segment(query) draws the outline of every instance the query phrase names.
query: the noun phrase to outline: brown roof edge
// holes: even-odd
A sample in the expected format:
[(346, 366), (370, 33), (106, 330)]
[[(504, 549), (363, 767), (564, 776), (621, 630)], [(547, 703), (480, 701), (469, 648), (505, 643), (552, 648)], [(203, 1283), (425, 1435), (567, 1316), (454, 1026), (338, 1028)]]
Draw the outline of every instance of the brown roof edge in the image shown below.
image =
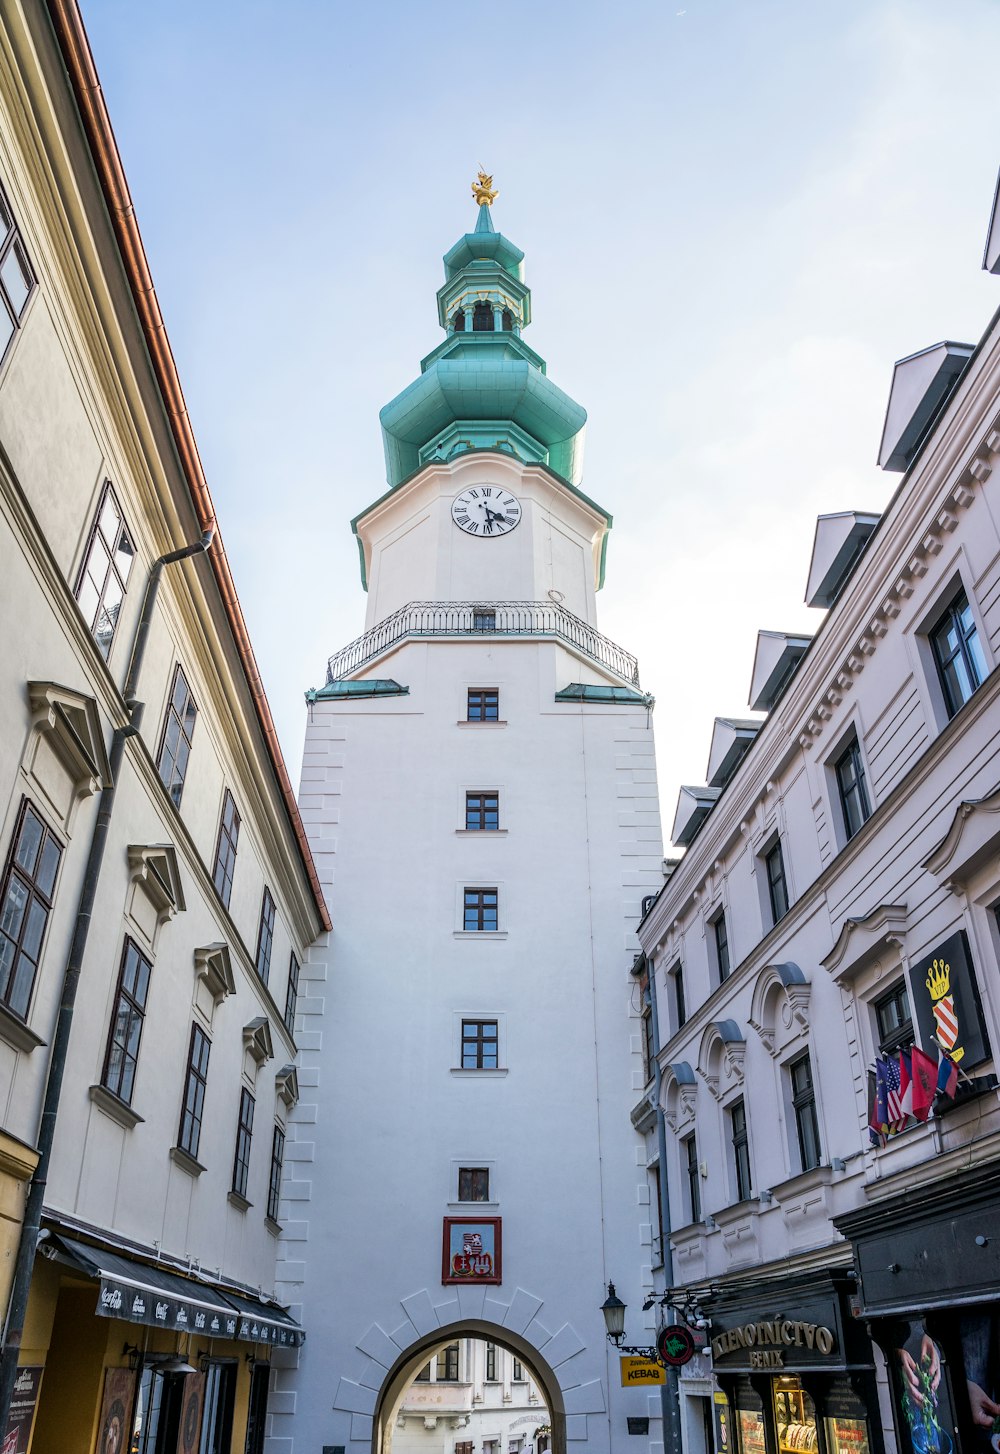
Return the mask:
[(201, 528), (215, 528), (214, 541), (208, 555), (233, 633), (267, 748), (277, 777), (323, 927), (329, 931), (332, 925), (284, 760), (225, 551), (174, 360), (156, 296), (130, 194), (77, 0), (47, 0), (47, 7), (76, 98), (104, 194), (166, 412)]

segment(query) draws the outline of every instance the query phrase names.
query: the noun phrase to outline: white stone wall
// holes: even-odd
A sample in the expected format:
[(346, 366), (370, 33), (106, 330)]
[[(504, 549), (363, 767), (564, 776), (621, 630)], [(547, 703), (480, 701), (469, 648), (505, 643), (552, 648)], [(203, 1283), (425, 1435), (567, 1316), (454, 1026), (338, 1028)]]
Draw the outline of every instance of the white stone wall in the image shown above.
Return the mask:
[[(310, 1334), (297, 1368), (280, 1379), (289, 1420), (274, 1420), (275, 1451), (344, 1443), (356, 1452), (371, 1446), (379, 1398), (400, 1368), (416, 1372), (433, 1348), (464, 1332), (496, 1337), (550, 1381), (565, 1409), (567, 1438), (603, 1449), (625, 1446), (625, 1413), (647, 1413), (647, 1394), (622, 1390), (599, 1310), (611, 1278), (632, 1306), (632, 1332), (643, 1337), (641, 1259), (650, 1260), (648, 1185), (641, 1139), (621, 1129), (643, 1077), (632, 967), (641, 902), (659, 883), (661, 854), (652, 733), (645, 705), (556, 703), (554, 693), (573, 681), (609, 682), (599, 667), (551, 640), (514, 637), (407, 641), (357, 674), (397, 680), (409, 695), (350, 701), (318, 699), (309, 708), (300, 804), (335, 920), (329, 943), (310, 953), (297, 1036), (302, 1052), (296, 1179), (287, 1186), (289, 1231), (286, 1296), (301, 1303)], [(504, 541), (455, 541), (449, 599), (538, 597), (532, 530), (523, 525)], [(442, 1285), (442, 1218), (476, 1212), (503, 1217), (503, 1286)], [(462, 1071), (459, 1044), (462, 1016), (497, 1019), (502, 1066), (498, 1072)], [(464, 935), (460, 896), (465, 885), (499, 888), (500, 932)], [(501, 832), (464, 833), (464, 793), (473, 787), (499, 791)], [(499, 688), (501, 725), (466, 723), (466, 688)], [(490, 1206), (457, 1203), (459, 1166), (490, 1167)], [(578, 503), (552, 492), (561, 527), (577, 529)], [(514, 582), (488, 574), (503, 551), (511, 555)], [(438, 496), (447, 473), (434, 469), (425, 488)], [(380, 602), (388, 597), (376, 572), (369, 595)], [(517, 495), (529, 501), (534, 487), (527, 470)], [(453, 496), (466, 476), (456, 469), (449, 487)], [(371, 557), (394, 569), (375, 541)]]
[[(997, 400), (1000, 393), (1000, 335), (994, 325), (915, 466), (904, 479), (846, 590), (819, 625), (812, 648), (642, 926), (640, 937), (657, 975), (676, 1283), (696, 1282), (793, 1255), (821, 1266), (850, 1258), (830, 1219), (882, 1191), (945, 1176), (969, 1158), (995, 1155), (1000, 1144), (1000, 1116), (995, 1095), (892, 1138), (885, 1149), (869, 1148), (867, 1075), (879, 1045), (873, 1002), (918, 960), (959, 928), (967, 932), (991, 1045), (1000, 1046), (996, 902), (1000, 895), (995, 829), (1000, 679), (1000, 533), (996, 524)], [(971, 700), (949, 722), (927, 635), (959, 588), (967, 591), (990, 674)], [(808, 1049), (815, 1084), (823, 1165), (802, 1174), (787, 1064)], [(853, 733), (861, 746), (873, 816), (848, 843), (833, 766)], [(752, 1197), (736, 1205), (733, 1155), (725, 1111), (741, 1095), (746, 1103), (751, 1139)], [(772, 927), (761, 855), (780, 837), (792, 905), (786, 917)], [(692, 1224), (683, 1138), (696, 1134), (704, 1221)], [(734, 972), (720, 985), (711, 922), (725, 909)], [(682, 964), (688, 1021), (678, 1025), (672, 970)], [(785, 988), (775, 967), (793, 963), (804, 980)], [(733, 1044), (714, 1026), (733, 1020), (741, 1038)], [(678, 1065), (692, 1068), (695, 1084), (685, 1084)]]

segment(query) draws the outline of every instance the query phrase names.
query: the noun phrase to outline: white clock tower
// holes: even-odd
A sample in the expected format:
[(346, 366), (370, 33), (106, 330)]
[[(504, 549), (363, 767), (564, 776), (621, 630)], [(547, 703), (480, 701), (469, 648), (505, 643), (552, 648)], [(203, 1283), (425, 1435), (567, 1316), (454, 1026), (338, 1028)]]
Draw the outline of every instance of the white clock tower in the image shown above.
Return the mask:
[[(661, 846), (650, 708), (631, 655), (597, 632), (596, 608), (611, 517), (580, 490), (585, 412), (547, 378), (544, 361), (522, 341), (531, 314), (521, 252), (492, 227), (490, 179), (480, 175), (478, 225), (448, 252), (438, 305), (446, 340), (422, 362), (420, 378), (381, 411), (389, 489), (354, 520), (368, 605), (364, 634), (331, 658), (325, 687), (311, 692), (300, 801), (335, 928), (302, 968), (296, 1021), (301, 1090), (283, 1178), (284, 1295), (300, 1308), (308, 1339), (273, 1396), (272, 1450), (296, 1454), (388, 1454), (406, 1387), (437, 1351), (471, 1335), (501, 1346), (529, 1369), (545, 1400), (525, 1448), (641, 1454), (648, 1441), (629, 1436), (625, 1416), (650, 1417), (650, 1441), (661, 1439), (656, 1390), (625, 1388), (599, 1312), (611, 1279), (629, 1306), (628, 1337), (648, 1343), (652, 1326), (640, 1311), (657, 1255), (656, 1186), (628, 1117), (646, 1088), (640, 996), (631, 974), (642, 900), (660, 886)], [(468, 1419), (423, 1391), (445, 1454), (509, 1454), (469, 1446)]]

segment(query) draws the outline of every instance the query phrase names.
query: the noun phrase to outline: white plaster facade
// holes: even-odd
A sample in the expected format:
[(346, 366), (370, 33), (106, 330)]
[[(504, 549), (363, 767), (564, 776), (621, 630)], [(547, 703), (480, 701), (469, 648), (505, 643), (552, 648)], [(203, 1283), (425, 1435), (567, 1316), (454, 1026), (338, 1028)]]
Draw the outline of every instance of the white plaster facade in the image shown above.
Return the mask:
[[(649, 704), (636, 692), (625, 702), (556, 701), (556, 693), (573, 683), (627, 689), (628, 682), (527, 613), (525, 634), (504, 633), (465, 618), (433, 638), (405, 632), (351, 674), (352, 681), (393, 680), (406, 695), (310, 701), (300, 803), (336, 927), (328, 946), (315, 948), (305, 966), (297, 1027), (303, 1095), (294, 1147), (297, 1178), (287, 1185), (285, 1297), (301, 1304), (310, 1332), (297, 1369), (281, 1376), (288, 1422), (275, 1418), (275, 1450), (378, 1447), (388, 1409), (434, 1349), (463, 1334), (492, 1339), (527, 1362), (552, 1410), (554, 1443), (623, 1448), (626, 1413), (647, 1414), (646, 1394), (622, 1390), (599, 1310), (610, 1278), (638, 1310), (641, 1261), (651, 1262), (649, 1195), (640, 1139), (620, 1129), (644, 1076), (630, 969), (642, 900), (659, 882), (661, 849)], [(368, 570), (370, 630), (408, 601), (543, 603), (557, 616), (550, 592), (558, 592), (582, 623), (591, 623), (607, 517), (548, 471), (486, 450), (427, 467), (370, 510), (357, 525)], [(483, 1213), (503, 1218), (503, 1285), (454, 1287), (442, 1284), (442, 1223), (444, 1216)], [(518, 495), (523, 518), (504, 539), (471, 539), (451, 522), (451, 504), (464, 489), (483, 485)], [(497, 1022), (498, 1068), (462, 1069), (462, 1019)], [(465, 932), (462, 910), (465, 886), (496, 887), (500, 912), (496, 931)], [(466, 793), (479, 789), (499, 796), (499, 830), (466, 830)], [(464, 1166), (489, 1170), (489, 1205), (459, 1203), (458, 1172)], [(467, 721), (469, 689), (499, 691), (498, 721)]]
[[(125, 745), (76, 1002), (45, 1203), (46, 1229), (188, 1275), (193, 1297), (209, 1282), (274, 1293), (278, 1225), (267, 1215), (273, 1127), (286, 1125), (297, 1094), (294, 1039), (285, 1018), (289, 972), (324, 923), (322, 902), (295, 834), (295, 804), (285, 797), (249, 669), (217, 572), (205, 556), (165, 567), (135, 690), (145, 707), (140, 730)], [(111, 735), (130, 721), (123, 694), (150, 570), (159, 556), (200, 538), (212, 500), (197, 495), (171, 433), (171, 415), (155, 373), (48, 8), (28, 0), (5, 8), (0, 37), (0, 179), (31, 274), (31, 292), (0, 364), (0, 612), (6, 627), (0, 661), (0, 845), (4, 940), (0, 1011), (0, 1084), (5, 1306), (68, 955), (95, 821), (109, 787)], [(20, 1362), (44, 1367), (34, 1448), (89, 1454), (97, 1437), (105, 1375), (128, 1368), (123, 1342), (167, 1351), (196, 1344), (176, 1334), (97, 1316), (99, 1286), (58, 1255), (37, 1260)], [(20, 934), (11, 888), (13, 848), (25, 803), (58, 844), (59, 860), (30, 994), (15, 992), (7, 952)], [(81, 579), (110, 489), (127, 533), (125, 590), (106, 660), (83, 612)], [(133, 1025), (134, 1081), (113, 1080), (109, 1042), (121, 1003), (119, 975), (128, 942), (150, 967), (148, 993)], [(163, 739), (178, 666), (198, 707), (178, 808), (163, 781)], [(210, 1042), (200, 1141), (178, 1146), (193, 1026)], [(226, 791), (241, 815), (230, 898), (224, 903), (212, 879)], [(233, 1193), (237, 1120), (243, 1088), (255, 1096), (256, 1113), (245, 1195)], [(223, 1348), (234, 1368), (234, 1447), (245, 1448), (250, 1373), (236, 1341)], [(265, 886), (275, 906), (267, 983), (258, 942)], [(199, 1332), (196, 1347), (215, 1358), (222, 1344)]]
[[(655, 973), (668, 1160), (673, 1285), (696, 1291), (707, 1308), (745, 1287), (779, 1286), (782, 1276), (855, 1270), (853, 1247), (832, 1220), (860, 1208), (883, 1208), (886, 1229), (907, 1222), (896, 1203), (917, 1202), (970, 1167), (984, 1171), (1000, 1154), (1000, 1105), (994, 1088), (908, 1127), (877, 1149), (870, 1144), (871, 1070), (885, 1034), (876, 1009), (890, 990), (904, 984), (912, 1002), (915, 966), (958, 931), (966, 932), (988, 1044), (974, 1075), (992, 1075), (1000, 1046), (998, 766), (1000, 715), (1000, 533), (995, 469), (1000, 455), (1000, 322), (994, 318), (926, 437), (910, 453), (902, 482), (812, 639), (787, 644), (795, 670), (757, 729), (735, 724), (752, 741), (738, 765), (705, 796), (687, 789), (674, 832), (691, 841), (638, 929), (644, 953)], [(947, 609), (964, 591), (983, 656), (982, 684), (957, 711), (947, 707), (930, 640)], [(851, 835), (835, 767), (856, 742), (867, 786), (870, 817)], [(809, 1054), (820, 1154), (804, 1152), (793, 1102), (791, 1066)], [(790, 907), (777, 921), (768, 888), (767, 855), (780, 844)], [(704, 1406), (683, 1398), (685, 1449), (705, 1454)], [(741, 1104), (749, 1128), (749, 1186), (739, 1186), (732, 1111)], [(756, 701), (783, 642), (764, 632), (751, 697)], [(897, 1445), (880, 1351), (875, 1350), (885, 1447)], [(656, 1119), (645, 1096), (633, 1110), (654, 1152)], [(944, 1306), (946, 1280), (935, 1295), (913, 1291), (914, 1310)], [(883, 1307), (862, 1276), (856, 1296), (875, 1319)], [(821, 520), (810, 600), (830, 545)], [(717, 723), (709, 774), (735, 726)], [(914, 1009), (912, 1039), (937, 1058)], [(722, 963), (716, 927), (723, 915), (728, 958)], [(691, 1395), (707, 1399), (713, 1385), (701, 1382)], [(952, 1235), (927, 1232), (927, 1248)], [(843, 528), (872, 516), (843, 516)]]

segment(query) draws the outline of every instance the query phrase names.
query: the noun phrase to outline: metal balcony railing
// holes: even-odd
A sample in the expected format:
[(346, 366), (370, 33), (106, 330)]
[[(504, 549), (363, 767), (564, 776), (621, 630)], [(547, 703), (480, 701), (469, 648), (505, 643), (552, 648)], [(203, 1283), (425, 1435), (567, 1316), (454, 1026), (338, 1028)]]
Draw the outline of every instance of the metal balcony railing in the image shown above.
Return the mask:
[(409, 602), (330, 658), (327, 671), (327, 684), (349, 677), (392, 646), (407, 638), (446, 637), (458, 638), (471, 636), (548, 638), (563, 641), (607, 669), (631, 687), (639, 688), (638, 664), (636, 658), (574, 614), (550, 602)]

